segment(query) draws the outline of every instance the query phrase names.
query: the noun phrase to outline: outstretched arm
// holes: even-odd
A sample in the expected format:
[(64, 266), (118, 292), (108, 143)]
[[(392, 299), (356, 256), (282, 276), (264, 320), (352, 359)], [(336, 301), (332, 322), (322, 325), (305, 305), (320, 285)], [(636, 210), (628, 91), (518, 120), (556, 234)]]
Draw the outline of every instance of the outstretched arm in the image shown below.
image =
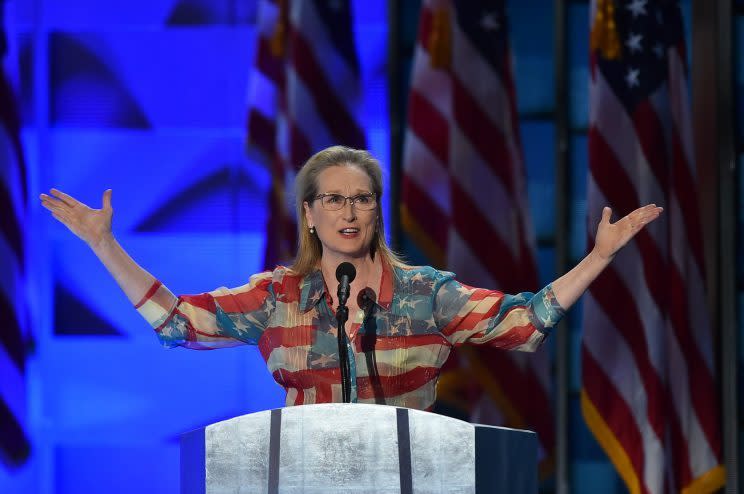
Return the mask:
[(612, 211), (608, 206), (603, 209), (602, 218), (599, 224), (593, 250), (578, 264), (572, 269), (552, 283), (552, 289), (558, 303), (566, 310), (570, 308), (611, 261), (619, 250), (624, 246), (641, 230), (648, 224), (658, 218), (664, 209), (653, 204), (649, 204), (636, 210), (614, 223), (609, 223)]
[(102, 209), (93, 209), (57, 189), (51, 189), (50, 195), (40, 194), (41, 203), (57, 219), (77, 236), (87, 243), (112, 275), (126, 295), (140, 313), (155, 329), (162, 343), (167, 346), (183, 346), (200, 349), (209, 349), (257, 342), (273, 307), (273, 299), (270, 295), (271, 272), (254, 276), (248, 284), (234, 289), (220, 288), (211, 292), (177, 297), (134, 261), (113, 236), (111, 227), (113, 212), (111, 204), (111, 189), (104, 192)]
[[(111, 203), (112, 189), (106, 190), (103, 194), (102, 209), (93, 209), (65, 193), (56, 189), (50, 189), (50, 195), (44, 194), (40, 195), (42, 206), (51, 211), (52, 215), (77, 236), (87, 243), (114, 278), (133, 305), (137, 304), (143, 297), (156, 280), (153, 276), (136, 263), (116, 240), (112, 233), (112, 223), (113, 209)], [(169, 292), (165, 292), (171, 296), (175, 304), (175, 296)], [(160, 301), (167, 304), (167, 300)]]

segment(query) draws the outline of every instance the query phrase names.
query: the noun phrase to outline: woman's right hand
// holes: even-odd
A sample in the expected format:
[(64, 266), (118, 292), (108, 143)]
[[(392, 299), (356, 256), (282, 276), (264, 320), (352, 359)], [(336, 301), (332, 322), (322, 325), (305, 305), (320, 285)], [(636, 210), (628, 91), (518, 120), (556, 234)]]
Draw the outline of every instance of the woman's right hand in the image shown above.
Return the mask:
[(111, 204), (112, 189), (106, 190), (103, 194), (103, 209), (93, 209), (57, 189), (50, 189), (50, 195), (40, 194), (42, 206), (51, 211), (53, 216), (77, 236), (93, 248), (112, 236), (112, 220), (113, 210)]

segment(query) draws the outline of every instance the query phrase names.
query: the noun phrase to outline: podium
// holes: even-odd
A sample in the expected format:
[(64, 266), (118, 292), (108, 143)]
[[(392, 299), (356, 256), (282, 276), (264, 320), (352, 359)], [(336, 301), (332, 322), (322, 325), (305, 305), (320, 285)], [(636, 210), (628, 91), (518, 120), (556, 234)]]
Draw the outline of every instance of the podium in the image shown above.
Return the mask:
[(534, 432), (473, 424), (456, 419), (422, 411), (373, 404), (318, 404), (283, 408), (240, 416), (183, 434), (181, 438), (181, 493), (200, 493), (337, 494), (490, 493), (537, 493), (537, 438)]

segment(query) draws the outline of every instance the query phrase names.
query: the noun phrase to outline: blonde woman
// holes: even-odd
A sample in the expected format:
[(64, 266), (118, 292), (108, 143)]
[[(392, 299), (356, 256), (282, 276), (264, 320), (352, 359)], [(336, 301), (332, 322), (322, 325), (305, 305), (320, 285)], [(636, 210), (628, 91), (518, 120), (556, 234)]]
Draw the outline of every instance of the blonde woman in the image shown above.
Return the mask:
[(257, 344), (275, 380), (287, 390), (286, 405), (341, 402), (341, 391), (334, 295), (339, 287), (335, 274), (338, 264), (349, 261), (357, 270), (350, 287), (347, 355), (350, 360), (351, 402), (377, 403), (426, 410), (432, 409), (439, 372), (453, 347), (463, 344), (490, 345), (508, 350), (532, 351), (542, 343), (554, 325), (631, 238), (663, 211), (654, 205), (643, 206), (615, 223), (610, 223), (611, 210), (605, 207), (593, 250), (577, 266), (535, 294), (526, 292), (514, 295), (459, 284), (454, 274), (429, 267), (406, 266), (387, 246), (380, 205), (383, 192), (380, 163), (369, 152), (334, 145), (310, 157), (296, 177), (296, 187), (299, 246), (294, 264), (254, 275), (247, 284), (233, 289), (223, 288), (196, 295), (174, 296), (163, 284), (138, 265), (117, 242), (112, 232), (111, 189), (104, 192), (102, 209), (92, 209), (57, 189), (41, 195), (42, 205), (92, 249), (165, 346), (210, 349), (243, 344)]

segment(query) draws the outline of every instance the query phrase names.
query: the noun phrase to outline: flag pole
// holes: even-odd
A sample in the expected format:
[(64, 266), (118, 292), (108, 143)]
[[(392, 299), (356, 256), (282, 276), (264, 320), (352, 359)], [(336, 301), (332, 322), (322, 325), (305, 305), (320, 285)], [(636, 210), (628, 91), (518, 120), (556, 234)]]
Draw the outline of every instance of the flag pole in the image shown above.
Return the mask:
[[(568, 213), (567, 194), (563, 193), (568, 187), (569, 138), (568, 105), (569, 96), (567, 76), (566, 7), (566, 0), (554, 0), (555, 60), (555, 112), (554, 117), (556, 132), (555, 146), (556, 198), (555, 260), (557, 273), (566, 272), (568, 261)], [(556, 419), (555, 423), (556, 437), (556, 494), (567, 494), (571, 490), (568, 475), (569, 458), (568, 453), (568, 410), (569, 384), (568, 325), (564, 319), (556, 332)]]

